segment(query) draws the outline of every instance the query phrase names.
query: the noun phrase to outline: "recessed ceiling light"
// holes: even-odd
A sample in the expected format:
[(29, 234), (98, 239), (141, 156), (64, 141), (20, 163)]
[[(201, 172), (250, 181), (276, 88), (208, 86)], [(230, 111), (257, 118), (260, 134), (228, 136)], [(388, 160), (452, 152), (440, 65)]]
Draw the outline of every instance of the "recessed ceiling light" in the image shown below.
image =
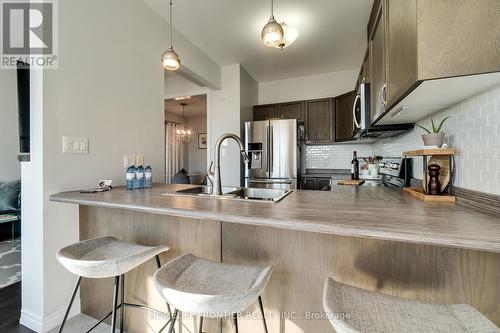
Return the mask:
[(177, 97), (173, 99), (177, 101), (183, 100), (186, 100), (191, 99), (191, 96), (180, 96), (182, 97)]

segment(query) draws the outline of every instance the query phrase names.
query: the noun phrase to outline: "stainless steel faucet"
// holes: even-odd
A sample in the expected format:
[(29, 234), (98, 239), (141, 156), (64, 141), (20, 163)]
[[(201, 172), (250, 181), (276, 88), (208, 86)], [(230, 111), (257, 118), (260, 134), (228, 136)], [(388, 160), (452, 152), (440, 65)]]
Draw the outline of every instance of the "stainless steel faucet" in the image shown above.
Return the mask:
[(250, 162), (248, 155), (246, 154), (244, 145), (239, 137), (236, 135), (228, 133), (229, 134), (225, 134), (218, 138), (215, 145), (215, 172), (211, 172), (213, 162), (212, 161), (209, 168), (207, 171), (207, 179), (211, 182), (212, 186), (212, 195), (216, 196), (218, 195), (222, 195), (221, 177), (220, 170), (220, 155), (222, 142), (226, 139), (234, 139), (238, 144), (240, 148), (240, 152), (243, 158), (244, 163), (246, 164)]

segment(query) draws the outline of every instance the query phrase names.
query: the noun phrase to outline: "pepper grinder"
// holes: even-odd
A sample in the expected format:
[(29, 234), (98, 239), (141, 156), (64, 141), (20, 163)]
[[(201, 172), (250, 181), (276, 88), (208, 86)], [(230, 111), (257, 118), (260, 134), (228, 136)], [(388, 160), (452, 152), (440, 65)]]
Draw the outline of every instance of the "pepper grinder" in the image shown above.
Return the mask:
[(428, 185), (428, 194), (431, 195), (439, 195), (441, 192), (441, 185), (439, 180), (440, 170), (440, 166), (436, 164), (432, 164), (428, 166), (428, 172), (430, 177)]

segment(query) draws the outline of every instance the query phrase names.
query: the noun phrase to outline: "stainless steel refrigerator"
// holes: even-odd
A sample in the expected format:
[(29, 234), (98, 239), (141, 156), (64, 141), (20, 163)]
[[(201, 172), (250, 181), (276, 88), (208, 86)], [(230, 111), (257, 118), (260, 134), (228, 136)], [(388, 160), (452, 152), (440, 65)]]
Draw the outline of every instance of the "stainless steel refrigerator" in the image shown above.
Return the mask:
[(276, 120), (245, 122), (245, 142), (246, 152), (250, 158), (250, 162), (245, 170), (245, 187), (253, 187), (287, 189), (297, 189), (297, 177), (299, 165), (299, 148), (297, 144), (297, 122), (294, 118), (293, 120)]

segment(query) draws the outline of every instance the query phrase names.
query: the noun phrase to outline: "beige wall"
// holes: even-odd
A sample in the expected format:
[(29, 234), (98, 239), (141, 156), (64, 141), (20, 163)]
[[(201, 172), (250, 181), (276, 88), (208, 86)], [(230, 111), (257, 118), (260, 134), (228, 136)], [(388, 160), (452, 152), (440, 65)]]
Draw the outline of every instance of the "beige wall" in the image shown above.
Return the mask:
[(350, 91), (354, 90), (356, 79), (358, 75), (359, 69), (352, 69), (343, 71), (307, 76), (275, 81), (261, 82), (258, 85), (258, 104), (264, 104), (313, 99), (319, 98), (334, 97)]
[(16, 180), (21, 178), (21, 166), (17, 159), (17, 156), (19, 152), (18, 121), (17, 85), (16, 70), (8, 70), (2, 69), (0, 72), (0, 182)]
[(191, 117), (188, 118), (188, 125), (194, 132), (193, 141), (188, 145), (189, 173), (192, 174), (199, 174), (199, 177), (194, 177), (190, 179), (192, 183), (196, 184), (200, 184), (203, 180), (207, 169), (207, 149), (198, 149), (198, 135), (201, 133), (207, 133), (207, 118), (206, 114), (201, 116)]

